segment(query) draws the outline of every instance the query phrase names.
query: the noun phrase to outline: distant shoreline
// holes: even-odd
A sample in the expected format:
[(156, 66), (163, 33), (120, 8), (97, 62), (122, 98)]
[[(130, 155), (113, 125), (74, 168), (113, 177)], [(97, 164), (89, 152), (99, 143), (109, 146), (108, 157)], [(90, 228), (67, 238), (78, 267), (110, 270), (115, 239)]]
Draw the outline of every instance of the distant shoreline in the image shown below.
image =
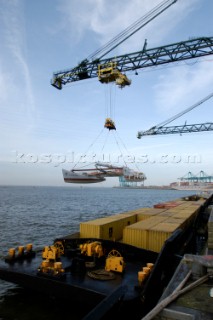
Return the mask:
[(119, 186), (115, 186), (112, 188), (127, 189), (155, 189), (160, 190), (158, 189), (163, 190), (177, 190), (173, 188), (168, 186), (132, 186), (128, 187), (128, 186), (123, 187)]

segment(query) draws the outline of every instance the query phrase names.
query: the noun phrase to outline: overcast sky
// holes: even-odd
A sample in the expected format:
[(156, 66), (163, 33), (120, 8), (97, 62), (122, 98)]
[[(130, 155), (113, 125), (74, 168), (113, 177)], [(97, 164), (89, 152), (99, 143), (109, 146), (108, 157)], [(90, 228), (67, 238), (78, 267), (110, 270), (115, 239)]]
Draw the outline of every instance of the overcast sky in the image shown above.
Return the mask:
[[(201, 170), (209, 174), (213, 174), (212, 132), (180, 135), (147, 137), (137, 139), (138, 131), (145, 130), (169, 118), (194, 104), (212, 92), (213, 74), (213, 57), (211, 56), (163, 66), (138, 70), (138, 75), (131, 71), (128, 76), (132, 81), (131, 85), (121, 90), (114, 84), (110, 85), (102, 84), (96, 78), (69, 84), (58, 90), (50, 85), (53, 72), (72, 68), (131, 24), (159, 4), (159, 0), (16, 0), (0, 0), (0, 39), (1, 43), (0, 62), (0, 125), (1, 129), (0, 152), (0, 184), (65, 186), (62, 175), (62, 168), (71, 169), (85, 153), (87, 162), (98, 160), (108, 160), (121, 166), (126, 164), (133, 169), (143, 171), (147, 177), (145, 185), (158, 184), (168, 184), (185, 175), (190, 171), (197, 175)], [(147, 38), (147, 49), (203, 36), (212, 37), (212, 22), (213, 0), (178, 0), (178, 1), (108, 55), (112, 57), (141, 50)], [(175, 121), (174, 125), (211, 122), (213, 114), (212, 98), (199, 107)], [(103, 128), (106, 117), (110, 115), (110, 108), (117, 128), (115, 133)], [(118, 178), (109, 178), (99, 186), (112, 186), (118, 184)], [(77, 167), (88, 164), (78, 162)], [(129, 154), (136, 161), (130, 162)]]

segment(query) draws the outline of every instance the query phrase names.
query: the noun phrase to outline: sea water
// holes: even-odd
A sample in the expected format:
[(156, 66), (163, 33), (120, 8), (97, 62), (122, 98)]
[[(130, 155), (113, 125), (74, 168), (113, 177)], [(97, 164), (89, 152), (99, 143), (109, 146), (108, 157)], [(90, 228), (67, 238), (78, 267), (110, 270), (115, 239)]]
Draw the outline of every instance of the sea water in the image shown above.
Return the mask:
[[(7, 253), (9, 248), (32, 243), (34, 249), (42, 248), (47, 245), (52, 245), (55, 238), (73, 233), (79, 231), (79, 223), (83, 221), (104, 217), (117, 213), (144, 207), (152, 207), (157, 203), (176, 199), (185, 196), (193, 194), (193, 191), (162, 190), (152, 189), (114, 188), (69, 186), (63, 187), (34, 187), (0, 186), (0, 258), (2, 259)], [(36, 320), (81, 319), (81, 310), (79, 310), (79, 317), (73, 316), (72, 309), (67, 301), (55, 301), (53, 297), (48, 298), (36, 293), (30, 292), (16, 285), (0, 280), (0, 320)]]

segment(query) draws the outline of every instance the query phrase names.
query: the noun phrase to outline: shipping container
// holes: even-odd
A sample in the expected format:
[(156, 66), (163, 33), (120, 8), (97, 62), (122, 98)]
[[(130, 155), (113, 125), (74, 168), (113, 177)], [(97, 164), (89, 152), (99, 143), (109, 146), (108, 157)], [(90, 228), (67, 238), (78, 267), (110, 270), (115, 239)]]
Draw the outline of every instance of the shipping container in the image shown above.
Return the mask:
[(85, 222), (80, 223), (80, 237), (83, 238), (93, 238), (109, 240), (114, 240), (116, 241), (121, 239), (123, 235), (123, 229), (127, 226), (132, 224), (136, 222), (137, 216), (133, 214), (132, 214), (122, 213), (124, 214), (119, 214), (103, 218), (97, 219), (91, 221)]
[(165, 222), (166, 223), (172, 224), (179, 225), (180, 228), (184, 228), (186, 226), (187, 222), (188, 221), (184, 218), (182, 218), (171, 216), (173, 217), (169, 217)]
[(150, 219), (143, 220), (124, 228), (123, 233), (123, 242), (138, 247), (146, 249), (148, 248), (148, 230), (158, 224), (166, 220), (166, 217), (163, 217), (155, 216), (153, 217), (148, 218)]
[(148, 219), (148, 218), (158, 215), (158, 217), (161, 213), (166, 211), (165, 209), (153, 208), (146, 208), (146, 210), (141, 211), (143, 210), (138, 211), (137, 216), (137, 220), (138, 222), (144, 220)]
[(167, 222), (163, 222), (151, 228), (148, 232), (147, 238), (148, 236), (147, 243), (147, 249), (156, 252), (160, 252), (163, 246), (165, 241), (169, 238), (176, 229), (180, 228), (180, 223), (170, 223), (166, 221)]

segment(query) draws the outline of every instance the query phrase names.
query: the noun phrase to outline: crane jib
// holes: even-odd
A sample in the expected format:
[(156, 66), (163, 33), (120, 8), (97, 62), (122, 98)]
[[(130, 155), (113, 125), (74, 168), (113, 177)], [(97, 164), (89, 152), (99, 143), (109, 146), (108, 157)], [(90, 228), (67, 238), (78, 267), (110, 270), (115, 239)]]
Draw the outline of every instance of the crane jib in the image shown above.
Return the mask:
[(98, 71), (99, 65), (106, 65), (114, 61), (115, 61), (118, 68), (120, 72), (135, 71), (143, 68), (157, 66), (174, 62), (178, 62), (190, 59), (197, 58), (213, 54), (213, 37), (202, 37), (198, 38), (149, 49), (142, 50), (137, 52), (126, 54), (110, 58), (92, 61), (88, 61), (86, 60), (74, 68), (59, 72), (54, 73), (52, 78), (51, 83), (54, 87), (58, 89), (62, 89), (62, 86), (70, 83), (82, 80), (87, 79), (98, 77)]
[[(88, 57), (87, 59), (83, 60), (81, 64), (75, 68), (67, 72), (55, 73), (51, 84), (58, 89), (62, 89), (62, 85), (65, 85), (66, 83), (85, 79), (94, 77), (94, 74), (89, 69), (88, 71), (88, 66), (87, 62), (92, 61), (99, 61), (110, 52), (116, 48), (125, 41), (154, 19), (157, 17), (175, 3), (178, 1), (176, 0), (164, 0), (139, 19), (137, 20), (127, 28), (121, 32), (115, 37)], [(121, 74), (120, 80), (121, 84), (120, 86), (121, 88), (126, 85), (126, 79), (123, 81), (122, 77), (126, 75)], [(77, 74), (74, 72), (77, 68)], [(96, 67), (96, 74), (97, 72), (97, 65)], [(120, 72), (122, 70), (117, 70)]]

